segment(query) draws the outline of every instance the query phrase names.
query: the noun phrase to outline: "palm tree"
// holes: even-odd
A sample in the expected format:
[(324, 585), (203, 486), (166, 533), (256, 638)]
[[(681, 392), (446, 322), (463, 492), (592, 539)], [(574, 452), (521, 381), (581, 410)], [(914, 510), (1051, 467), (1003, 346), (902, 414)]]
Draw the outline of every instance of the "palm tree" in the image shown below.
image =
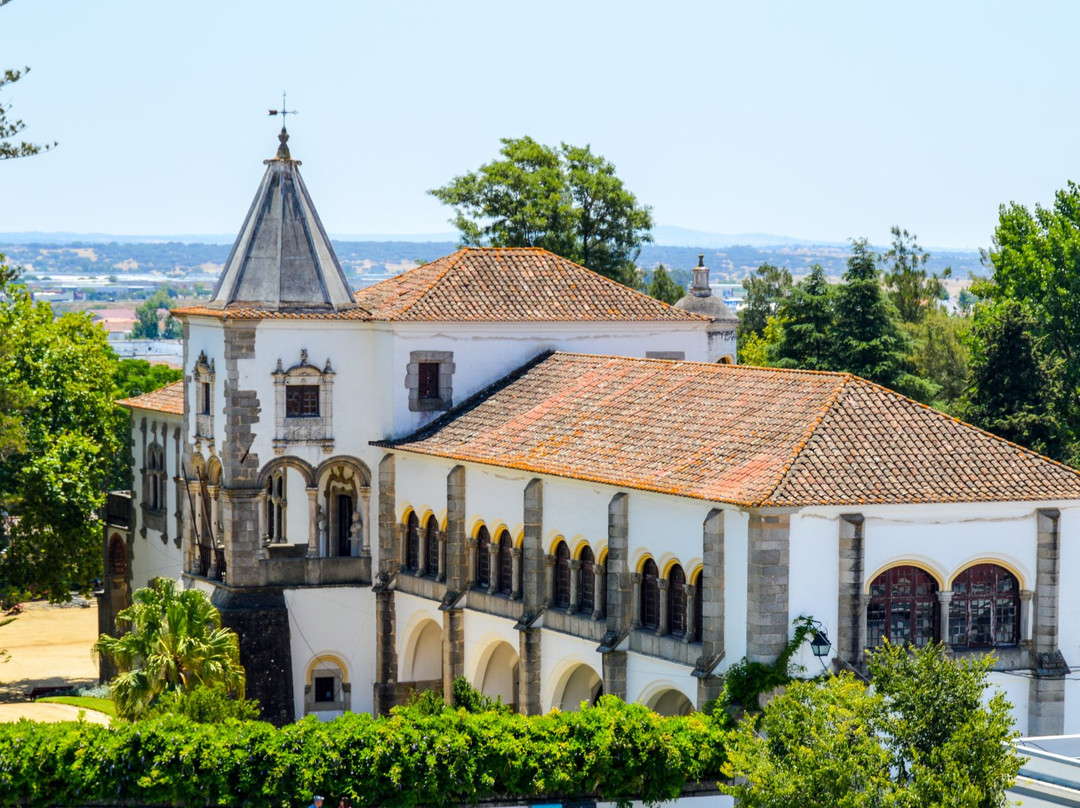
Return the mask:
[(129, 632), (119, 637), (101, 635), (93, 650), (110, 658), (119, 672), (109, 685), (120, 718), (135, 719), (164, 692), (187, 692), (196, 687), (221, 685), (239, 698), (244, 697), (245, 673), (239, 661), (238, 636), (231, 630), (221, 628), (220, 614), (201, 590), (183, 589), (173, 579), (157, 579), (153, 586), (136, 590), (133, 605), (117, 613), (117, 625), (129, 624)]

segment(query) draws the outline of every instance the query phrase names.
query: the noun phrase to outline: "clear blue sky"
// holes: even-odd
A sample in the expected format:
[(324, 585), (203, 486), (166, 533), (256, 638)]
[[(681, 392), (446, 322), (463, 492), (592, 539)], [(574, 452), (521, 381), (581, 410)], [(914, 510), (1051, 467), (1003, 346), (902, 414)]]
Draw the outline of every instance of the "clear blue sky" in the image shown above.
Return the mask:
[(1045, 203), (1068, 179), (1080, 179), (1079, 2), (589, 2), (326, 2), (14, 0), (0, 10), (0, 67), (32, 66), (32, 73), (0, 95), (29, 126), (26, 137), (61, 142), (52, 154), (0, 164), (0, 232), (31, 230), (146, 234), (236, 232), (276, 143), (277, 121), (266, 116), (284, 88), (300, 114), (290, 122), (291, 144), (328, 231), (335, 233), (410, 233), (448, 231), (448, 211), (424, 192), (494, 157), (500, 137), (528, 134), (543, 142), (587, 143), (616, 164), (619, 174), (661, 223), (724, 233), (761, 232), (834, 241), (861, 234), (883, 244), (893, 223), (915, 231), (924, 245), (973, 247), (989, 244), (1000, 202)]

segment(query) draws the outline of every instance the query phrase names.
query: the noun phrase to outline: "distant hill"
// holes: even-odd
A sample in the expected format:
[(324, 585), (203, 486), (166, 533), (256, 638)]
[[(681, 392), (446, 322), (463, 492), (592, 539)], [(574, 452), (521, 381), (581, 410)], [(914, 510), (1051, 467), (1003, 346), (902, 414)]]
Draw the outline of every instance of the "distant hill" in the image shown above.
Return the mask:
[[(58, 274), (91, 277), (111, 276), (208, 281), (215, 279), (228, 255), (230, 243), (186, 243), (179, 241), (92, 241), (88, 240), (23, 242), (0, 235), (0, 249), (12, 265), (23, 267), (26, 273), (37, 276)], [(660, 263), (669, 268), (687, 270), (696, 265), (699, 252), (703, 254), (715, 280), (737, 282), (765, 262), (787, 267), (796, 275), (806, 274), (813, 263), (820, 263), (831, 276), (842, 274), (849, 252), (846, 244), (807, 245), (793, 242), (788, 244), (714, 246), (705, 244), (690, 246), (645, 244), (637, 263), (649, 272)], [(333, 241), (344, 270), (356, 286), (365, 286), (456, 250), (454, 241)], [(933, 253), (928, 267), (937, 273), (950, 265), (956, 278), (986, 274), (976, 251), (945, 251)]]

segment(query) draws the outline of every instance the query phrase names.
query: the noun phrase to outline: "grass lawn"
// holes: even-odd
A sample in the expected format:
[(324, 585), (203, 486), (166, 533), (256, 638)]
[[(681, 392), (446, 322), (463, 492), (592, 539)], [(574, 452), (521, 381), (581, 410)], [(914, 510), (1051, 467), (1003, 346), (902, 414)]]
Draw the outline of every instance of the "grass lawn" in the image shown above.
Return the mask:
[(54, 696), (37, 699), (40, 702), (47, 702), (71, 705), (89, 710), (95, 710), (106, 714), (114, 718), (116, 717), (116, 710), (114, 702), (110, 699), (84, 696)]

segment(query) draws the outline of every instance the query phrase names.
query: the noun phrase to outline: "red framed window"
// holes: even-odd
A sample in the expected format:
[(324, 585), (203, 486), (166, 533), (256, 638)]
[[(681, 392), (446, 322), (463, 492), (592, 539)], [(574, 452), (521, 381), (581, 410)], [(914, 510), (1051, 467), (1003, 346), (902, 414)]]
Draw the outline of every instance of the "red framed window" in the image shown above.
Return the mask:
[(427, 573), (432, 576), (438, 576), (439, 558), (438, 525), (436, 519), (433, 515), (428, 518), (426, 526), (426, 541)]
[(420, 548), (419, 525), (415, 512), (410, 513), (407, 521), (406, 536), (406, 560), (405, 565), (408, 570), (415, 571), (419, 570)]
[(687, 599), (685, 574), (680, 565), (675, 565), (669, 573), (668, 600), (670, 634), (678, 636), (684, 636), (687, 628)]
[(508, 531), (503, 530), (500, 534), (498, 548), (498, 579), (497, 592), (504, 595), (511, 595), (513, 591), (513, 573), (512, 540)]
[(657, 566), (653, 560), (649, 559), (645, 563), (642, 570), (641, 589), (640, 621), (643, 628), (650, 629), (659, 629), (659, 579)]
[(319, 395), (320, 391), (318, 385), (288, 385), (286, 389), (286, 417), (292, 418), (303, 417), (316, 417), (320, 416)]
[(483, 588), (489, 588), (491, 581), (490, 546), (490, 535), (486, 527), (482, 526), (478, 532), (477, 541), (477, 555), (476, 559), (477, 581), (477, 586)]
[(424, 400), (440, 399), (439, 382), (439, 362), (420, 362), (418, 365), (418, 382), (417, 395), (419, 399)]
[(569, 607), (571, 602), (570, 593), (571, 584), (570, 555), (568, 547), (564, 541), (560, 541), (555, 550), (554, 577), (554, 606), (564, 609)]
[(979, 564), (962, 571), (953, 582), (949, 618), (949, 644), (955, 648), (989, 648), (1015, 645), (1019, 642), (1020, 588), (1016, 577), (1005, 568), (992, 564)]
[(595, 609), (595, 566), (594, 555), (589, 547), (585, 545), (580, 554), (579, 581), (578, 592), (579, 610), (589, 615)]
[(872, 581), (867, 609), (867, 642), (871, 647), (880, 646), (885, 638), (894, 645), (907, 644), (921, 647), (938, 639), (939, 619), (938, 584), (928, 572), (911, 564), (888, 569)]

